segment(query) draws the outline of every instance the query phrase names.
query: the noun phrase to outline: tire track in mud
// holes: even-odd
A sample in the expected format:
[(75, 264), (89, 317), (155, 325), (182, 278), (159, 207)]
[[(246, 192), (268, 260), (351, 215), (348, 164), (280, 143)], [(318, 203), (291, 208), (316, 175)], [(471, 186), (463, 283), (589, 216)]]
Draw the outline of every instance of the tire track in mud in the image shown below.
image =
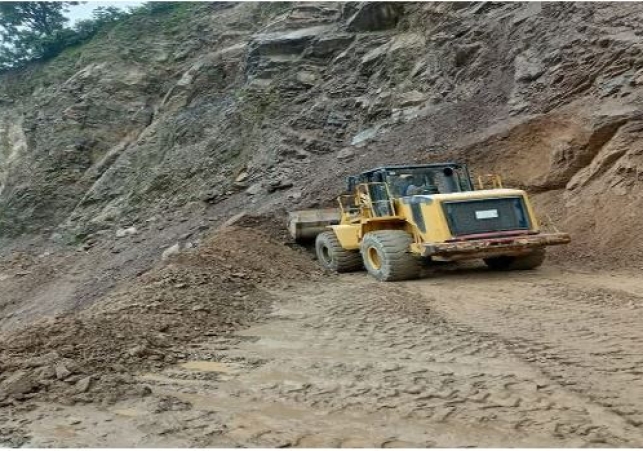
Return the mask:
[[(148, 379), (156, 393), (181, 399), (199, 410), (218, 405), (217, 418), (222, 430), (214, 437), (195, 439), (200, 445), (271, 446), (465, 446), (623, 446), (639, 443), (640, 432), (613, 412), (572, 391), (556, 375), (525, 357), (538, 355), (509, 340), (459, 320), (453, 320), (436, 305), (417, 293), (416, 285), (430, 286), (436, 282), (428, 280), (406, 285), (379, 284), (361, 274), (343, 276), (335, 281), (296, 287), (287, 292), (275, 293), (281, 299), (270, 319), (225, 342), (205, 343), (192, 352), (195, 359), (218, 362), (227, 369), (215, 372), (174, 369)], [(214, 377), (216, 388), (185, 383), (189, 380)], [(520, 322), (509, 328), (524, 327)], [(469, 290), (463, 285), (457, 293)]]
[[(83, 414), (103, 439), (95, 445), (108, 446), (115, 441), (114, 431), (123, 425), (118, 444), (171, 443), (182, 446), (345, 447), (574, 446), (635, 446), (643, 443), (643, 435), (625, 409), (625, 380), (614, 386), (616, 379), (638, 376), (621, 360), (634, 350), (640, 337), (633, 328), (637, 318), (623, 316), (618, 308), (628, 294), (598, 291), (592, 295), (548, 272), (502, 274), (463, 270), (403, 284), (380, 284), (360, 272), (270, 292), (276, 300), (272, 314), (262, 322), (229, 336), (211, 337), (184, 351), (189, 361), (157, 373), (139, 374), (138, 381), (149, 385), (152, 394), (148, 398), (126, 400), (92, 414), (91, 406), (84, 406)], [(33, 438), (29, 444), (72, 445), (75, 439), (46, 436), (52, 417), (37, 409), (25, 427)], [(638, 404), (638, 391), (630, 388), (632, 405)], [(609, 379), (601, 382), (603, 368)]]
[[(528, 273), (503, 274), (496, 276), (481, 271), (447, 274), (443, 281), (406, 285), (411, 289), (419, 289), (452, 322), (466, 325), (482, 336), (505, 345), (523, 361), (535, 367), (557, 384), (584, 399), (613, 413), (640, 434), (643, 423), (643, 355), (642, 351), (643, 331), (639, 328), (643, 317), (643, 298), (628, 286), (618, 287), (611, 274), (581, 275), (569, 272), (555, 274), (551, 270)], [(634, 434), (632, 439), (639, 447), (643, 441)]]

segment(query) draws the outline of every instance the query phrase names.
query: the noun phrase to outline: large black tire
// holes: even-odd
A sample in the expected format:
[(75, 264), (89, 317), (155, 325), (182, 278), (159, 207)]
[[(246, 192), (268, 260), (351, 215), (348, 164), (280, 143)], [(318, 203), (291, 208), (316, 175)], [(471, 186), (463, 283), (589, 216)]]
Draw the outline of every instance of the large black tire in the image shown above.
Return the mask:
[(420, 277), (421, 267), (421, 260), (410, 253), (410, 246), (413, 241), (412, 236), (405, 231), (395, 230), (368, 232), (362, 240), (361, 249), (362, 258), (365, 266), (370, 275), (381, 281), (396, 281), (414, 279)]
[(361, 256), (358, 250), (347, 250), (342, 247), (334, 232), (328, 231), (320, 234), (316, 237), (316, 253), (318, 261), (324, 268), (338, 272), (346, 272), (357, 271), (362, 268), (362, 261)]
[(545, 259), (546, 253), (544, 248), (538, 249), (527, 255), (523, 256), (503, 256), (484, 259), (485, 264), (491, 269), (500, 271), (519, 270), (529, 270), (534, 269), (542, 265)]

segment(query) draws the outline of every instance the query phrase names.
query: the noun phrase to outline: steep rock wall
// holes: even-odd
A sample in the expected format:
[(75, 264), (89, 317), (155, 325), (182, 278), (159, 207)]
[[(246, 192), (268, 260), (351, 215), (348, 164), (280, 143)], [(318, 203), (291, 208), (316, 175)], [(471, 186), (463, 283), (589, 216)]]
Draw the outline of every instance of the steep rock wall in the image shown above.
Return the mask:
[[(641, 92), (643, 55), (636, 22), (643, 10), (639, 4), (347, 3), (188, 4), (172, 12), (133, 18), (47, 64), (2, 76), (0, 98), (0, 234), (6, 238), (29, 234), (75, 244), (103, 232), (186, 209), (206, 214), (285, 209), (329, 203), (341, 189), (341, 177), (376, 164), (425, 161), (452, 155), (470, 162), (475, 169), (503, 171), (509, 184), (527, 187), (543, 199), (542, 208), (575, 233), (574, 255), (585, 255), (608, 225), (580, 219), (574, 208), (589, 211), (598, 206), (631, 211), (641, 187), (635, 143)], [(607, 239), (601, 252), (625, 243)], [(621, 233), (618, 220), (610, 225), (614, 237)]]

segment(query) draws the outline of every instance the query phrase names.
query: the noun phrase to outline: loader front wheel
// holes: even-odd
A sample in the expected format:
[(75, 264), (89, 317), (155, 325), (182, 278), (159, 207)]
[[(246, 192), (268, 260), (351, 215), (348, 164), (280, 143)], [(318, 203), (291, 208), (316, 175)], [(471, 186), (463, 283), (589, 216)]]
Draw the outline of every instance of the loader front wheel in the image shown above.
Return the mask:
[(524, 256), (503, 256), (484, 259), (485, 264), (491, 269), (500, 271), (519, 270), (529, 270), (534, 269), (542, 265), (545, 259), (546, 252), (544, 248), (535, 250), (531, 253)]
[(320, 234), (316, 237), (316, 253), (318, 261), (324, 268), (338, 272), (346, 272), (357, 271), (362, 268), (362, 261), (361, 256), (358, 250), (347, 250), (342, 247), (333, 231), (328, 231)]
[(390, 230), (367, 233), (362, 240), (361, 249), (362, 258), (365, 266), (370, 275), (381, 281), (396, 281), (414, 279), (420, 277), (421, 261), (410, 253), (410, 246), (413, 241), (412, 236), (406, 232), (398, 230)]

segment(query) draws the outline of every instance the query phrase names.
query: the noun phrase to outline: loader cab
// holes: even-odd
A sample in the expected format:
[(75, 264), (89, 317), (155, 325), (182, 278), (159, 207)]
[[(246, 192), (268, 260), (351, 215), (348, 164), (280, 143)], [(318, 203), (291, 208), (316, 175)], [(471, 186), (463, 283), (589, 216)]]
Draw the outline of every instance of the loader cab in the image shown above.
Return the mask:
[(469, 191), (474, 189), (468, 169), (465, 164), (451, 163), (443, 163), (439, 164), (392, 166), (376, 168), (348, 178), (348, 192), (353, 194), (358, 184), (382, 183), (386, 184), (391, 197), (396, 198), (418, 195), (442, 194)]

